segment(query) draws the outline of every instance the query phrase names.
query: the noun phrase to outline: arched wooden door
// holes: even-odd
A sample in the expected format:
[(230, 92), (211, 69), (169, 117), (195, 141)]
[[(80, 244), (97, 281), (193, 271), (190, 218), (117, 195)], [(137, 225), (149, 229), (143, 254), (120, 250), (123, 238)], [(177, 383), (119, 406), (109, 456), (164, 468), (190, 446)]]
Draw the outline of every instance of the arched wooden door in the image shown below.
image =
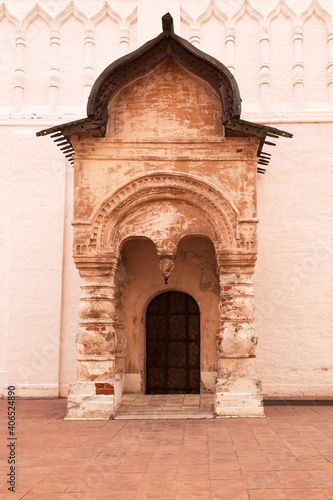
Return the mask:
[(146, 318), (146, 390), (147, 394), (173, 394), (200, 393), (200, 313), (196, 301), (190, 296), (181, 292), (172, 291), (162, 293), (154, 298), (148, 306)]

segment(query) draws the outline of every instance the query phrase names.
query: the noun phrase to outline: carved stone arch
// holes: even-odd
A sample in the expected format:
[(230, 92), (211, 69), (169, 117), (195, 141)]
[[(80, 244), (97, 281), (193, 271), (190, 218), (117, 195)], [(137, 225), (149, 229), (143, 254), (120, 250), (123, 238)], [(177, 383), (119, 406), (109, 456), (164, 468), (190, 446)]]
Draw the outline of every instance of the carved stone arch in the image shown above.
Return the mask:
[(286, 4), (285, 0), (280, 0), (276, 6), (266, 17), (265, 24), (269, 27), (273, 20), (280, 15), (284, 15), (288, 18), (293, 22), (293, 25), (295, 25), (297, 20), (297, 16), (295, 12)]
[(122, 251), (127, 242), (140, 239), (140, 240), (144, 240), (149, 242), (151, 243), (156, 247), (154, 242), (150, 237), (146, 236), (128, 235), (128, 236), (121, 240), (121, 242), (119, 242), (119, 253)]
[(90, 246), (92, 250), (100, 251), (109, 245), (106, 239), (110, 238), (110, 227), (114, 233), (118, 225), (129, 210), (153, 200), (173, 200), (177, 199), (194, 206), (210, 220), (215, 234), (215, 242), (218, 247), (236, 248), (236, 238), (239, 215), (237, 209), (223, 195), (210, 185), (195, 178), (183, 175), (161, 173), (138, 178), (117, 191), (111, 198), (106, 200), (93, 218)]
[(125, 20), (125, 25), (123, 25), (127, 28), (129, 28), (133, 23), (137, 21), (137, 6), (136, 6), (131, 13), (127, 16)]
[(227, 26), (229, 20), (225, 13), (223, 12), (217, 4), (215, 0), (210, 0), (210, 1), (206, 9), (202, 14), (197, 17), (196, 22), (200, 26), (206, 22), (213, 16), (214, 16), (222, 23), (226, 26)]
[(22, 30), (26, 31), (31, 24), (39, 17), (49, 26), (51, 26), (52, 22), (52, 17), (37, 3), (26, 15), (22, 21), (21, 26)]
[(57, 17), (55, 19), (55, 23), (56, 29), (60, 29), (65, 22), (73, 16), (75, 18), (80, 22), (86, 27), (87, 27), (88, 21), (88, 17), (82, 10), (78, 9), (78, 8), (73, 0), (66, 6), (66, 7), (63, 11), (59, 13)]
[(124, 23), (124, 21), (121, 15), (112, 8), (108, 2), (105, 2), (97, 13), (91, 17), (90, 21), (92, 25), (93, 29), (95, 29), (98, 24), (103, 21), (106, 16), (108, 16), (120, 26)]
[(190, 27), (191, 27), (194, 22), (194, 20), (190, 14), (185, 10), (183, 6), (180, 7), (180, 12), (181, 20)]
[(318, 0), (312, 0), (309, 6), (300, 16), (300, 20), (303, 26), (304, 26), (305, 22), (311, 18), (312, 16), (316, 16), (322, 20), (326, 25), (326, 26), (330, 25), (331, 21), (331, 17), (326, 10), (323, 9), (319, 3)]
[(10, 23), (14, 25), (17, 30), (19, 26), (19, 21), (17, 17), (13, 14), (10, 11), (4, 3), (0, 6), (0, 23), (3, 19), (7, 19)]
[(234, 27), (241, 18), (247, 13), (248, 15), (259, 23), (259, 25), (262, 25), (263, 23), (264, 18), (262, 14), (253, 7), (248, 0), (245, 0), (240, 9), (232, 16), (231, 21), (231, 26)]

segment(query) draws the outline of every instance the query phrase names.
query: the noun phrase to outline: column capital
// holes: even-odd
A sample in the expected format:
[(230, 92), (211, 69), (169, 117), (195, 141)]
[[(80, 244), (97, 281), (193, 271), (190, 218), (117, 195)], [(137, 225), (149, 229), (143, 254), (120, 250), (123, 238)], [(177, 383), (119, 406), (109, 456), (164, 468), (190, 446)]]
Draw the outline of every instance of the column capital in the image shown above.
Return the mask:
[(240, 250), (221, 250), (216, 252), (217, 261), (220, 273), (240, 272), (241, 273), (253, 273), (255, 265), (257, 258), (257, 252), (249, 252), (244, 250), (238, 249)]
[(113, 252), (109, 252), (111, 253), (100, 255), (88, 255), (74, 256), (74, 261), (76, 266), (79, 271), (81, 277), (101, 276), (114, 275), (118, 267), (119, 260)]

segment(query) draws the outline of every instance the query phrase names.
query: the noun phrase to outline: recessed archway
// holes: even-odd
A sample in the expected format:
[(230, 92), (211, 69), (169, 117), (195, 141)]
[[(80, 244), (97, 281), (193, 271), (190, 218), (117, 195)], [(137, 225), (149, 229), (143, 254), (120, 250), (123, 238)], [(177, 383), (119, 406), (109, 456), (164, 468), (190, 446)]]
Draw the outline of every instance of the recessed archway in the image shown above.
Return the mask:
[(146, 394), (195, 394), (200, 393), (200, 314), (198, 304), (190, 295), (177, 291), (169, 291), (157, 295), (148, 306), (146, 316)]

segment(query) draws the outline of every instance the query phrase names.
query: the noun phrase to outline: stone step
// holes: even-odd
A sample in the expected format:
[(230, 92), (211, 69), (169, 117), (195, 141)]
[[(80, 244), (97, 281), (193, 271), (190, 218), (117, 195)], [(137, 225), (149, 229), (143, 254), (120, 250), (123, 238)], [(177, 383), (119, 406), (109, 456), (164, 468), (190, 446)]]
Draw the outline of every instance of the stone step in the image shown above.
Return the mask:
[(115, 416), (114, 415), (114, 420), (136, 420), (145, 419), (149, 420), (154, 419), (158, 420), (169, 419), (210, 419), (214, 418), (213, 412), (186, 412), (182, 411), (178, 412), (156, 411), (152, 411), (148, 412), (117, 412)]

